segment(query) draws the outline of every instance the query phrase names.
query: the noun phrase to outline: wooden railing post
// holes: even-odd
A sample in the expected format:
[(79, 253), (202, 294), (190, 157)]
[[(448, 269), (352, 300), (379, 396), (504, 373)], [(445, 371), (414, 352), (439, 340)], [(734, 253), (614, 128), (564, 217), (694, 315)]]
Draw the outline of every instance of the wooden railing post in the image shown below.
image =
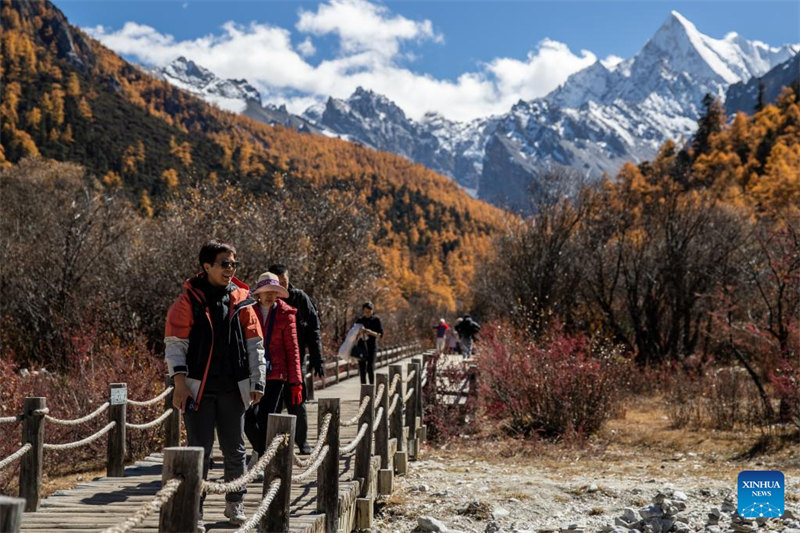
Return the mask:
[(22, 516), (25, 504), (25, 500), (20, 498), (14, 498), (0, 495), (0, 532), (18, 533), (20, 529)]
[(403, 398), (405, 390), (402, 373), (402, 365), (398, 364), (394, 364), (389, 366), (389, 383), (394, 382), (395, 376), (399, 376), (399, 381), (397, 385), (396, 392), (400, 396), (395, 410), (391, 416), (390, 425), (390, 437), (396, 439), (396, 452), (402, 452), (406, 450), (403, 428)]
[(22, 444), (31, 443), (31, 448), (21, 459), (19, 478), (19, 497), (25, 499), (25, 511), (29, 512), (38, 510), (41, 488), (43, 455), (44, 433), (44, 414), (35, 414), (34, 411), (46, 409), (46, 399), (42, 397), (25, 397), (23, 406), (24, 418), (22, 430)]
[(325, 513), (325, 533), (337, 533), (339, 517), (339, 444), (340, 398), (321, 398), (318, 404), (318, 429), (322, 426), (325, 415), (331, 413), (331, 420), (329, 426), (327, 440), (329, 450), (327, 455), (317, 472), (317, 510)]
[[(168, 417), (164, 424), (164, 439), (165, 447), (175, 447), (180, 446), (180, 432), (181, 414), (179, 410), (173, 407), (172, 403), (174, 390), (165, 397), (164, 410), (166, 411), (173, 408), (173, 413)], [(173, 384), (169, 374), (166, 374), (165, 387), (169, 388)]]
[(384, 391), (379, 401), (376, 405), (377, 410), (383, 409), (382, 415), (375, 432), (375, 454), (381, 457), (381, 469), (389, 468), (389, 426), (388, 422), (389, 396), (389, 383), (388, 374), (376, 374), (376, 380), (377, 388), (383, 385)]
[(335, 374), (336, 380), (334, 381), (338, 384), (340, 381), (340, 361), (337, 354), (335, 361)]
[[(416, 457), (416, 431), (417, 403), (416, 396), (419, 392), (416, 386), (416, 377), (408, 383), (409, 390), (411, 390), (411, 396), (406, 405), (406, 411), (405, 424), (408, 428), (408, 449), (409, 460)], [(407, 363), (407, 376), (417, 370), (417, 365), (412, 362)]]
[(423, 435), (426, 431), (423, 429), (424, 425), (424, 418), (425, 414), (424, 407), (424, 393), (422, 383), (425, 377), (424, 372), (423, 358), (416, 358), (411, 361), (417, 365), (417, 373), (415, 379), (416, 383), (415, 387), (417, 391), (416, 398), (416, 410), (419, 421), (416, 434), (417, 444), (423, 440)]
[(393, 482), (393, 457), (390, 456), (389, 437), (389, 415), (388, 411), (390, 403), (389, 398), (389, 376), (386, 374), (376, 374), (377, 384), (379, 388), (383, 384), (384, 391), (377, 405), (378, 410), (383, 409), (381, 418), (377, 423), (378, 425), (375, 434), (375, 452), (381, 459), (380, 469), (378, 473), (378, 477), (377, 490), (378, 494), (391, 494)]
[(374, 397), (375, 389), (374, 385), (362, 384), (360, 394), (361, 402), (365, 397), (369, 397), (369, 401), (366, 409), (360, 418), (357, 425), (358, 432), (366, 422), (367, 426), (366, 433), (362, 439), (357, 445), (355, 452), (354, 478), (360, 482), (359, 496), (363, 498), (369, 494), (370, 470), (370, 464), (372, 448), (372, 438), (373, 436), (372, 427), (374, 420)]
[(276, 532), (289, 532), (290, 505), (291, 499), (291, 483), (294, 455), (294, 439), (296, 423), (296, 417), (292, 415), (270, 414), (268, 418), (266, 442), (268, 446), (276, 436), (282, 434), (289, 434), (288, 443), (280, 448), (273, 459), (267, 466), (264, 473), (264, 479), (262, 495), (266, 495), (273, 480), (277, 478), (281, 480), (280, 486), (267, 512), (260, 522), (261, 531)]
[(197, 524), (200, 517), (200, 503), (203, 485), (203, 457), (204, 451), (202, 447), (169, 447), (164, 449), (164, 457), (162, 473), (162, 486), (168, 481), (177, 477), (183, 480), (173, 497), (161, 507), (159, 522), (159, 533), (178, 533), (196, 530)]
[(107, 459), (107, 477), (124, 477), (124, 463), (126, 452), (125, 444), (126, 440), (126, 426), (127, 387), (126, 383), (110, 383), (109, 410), (109, 422), (113, 421), (117, 424), (108, 432)]

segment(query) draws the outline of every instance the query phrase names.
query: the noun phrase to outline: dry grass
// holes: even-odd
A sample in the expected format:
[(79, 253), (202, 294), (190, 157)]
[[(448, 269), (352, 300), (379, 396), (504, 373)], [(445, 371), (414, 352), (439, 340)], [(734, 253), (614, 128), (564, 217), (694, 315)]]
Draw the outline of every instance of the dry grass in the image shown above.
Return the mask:
[(687, 476), (725, 480), (734, 479), (743, 469), (781, 469), (788, 478), (800, 476), (800, 456), (797, 452), (800, 437), (790, 429), (782, 428), (761, 431), (757, 429), (729, 431), (700, 428), (672, 428), (660, 397), (646, 397), (630, 400), (619, 417), (611, 420), (587, 442), (580, 445), (555, 444), (538, 441), (525, 441), (502, 436), (488, 428), (482, 434), (454, 441), (447, 445), (447, 456), (464, 459), (477, 458), (476, 449), (480, 449), (480, 459), (490, 464), (528, 464), (563, 475), (593, 473), (599, 477), (605, 475), (644, 475), (655, 478), (677, 480)]

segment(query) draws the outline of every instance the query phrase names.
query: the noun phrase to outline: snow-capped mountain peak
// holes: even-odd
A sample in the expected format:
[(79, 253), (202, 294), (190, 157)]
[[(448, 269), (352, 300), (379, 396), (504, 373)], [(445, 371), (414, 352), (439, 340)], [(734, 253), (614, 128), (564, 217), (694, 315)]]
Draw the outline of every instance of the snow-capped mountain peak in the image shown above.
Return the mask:
[(259, 92), (245, 80), (225, 79), (217, 77), (214, 73), (191, 60), (181, 56), (163, 68), (153, 70), (154, 74), (168, 81), (173, 85), (198, 95), (221, 108), (232, 112), (241, 113), (246, 109), (249, 103), (261, 106), (261, 97)]
[[(694, 134), (707, 92), (722, 100), (731, 84), (750, 80), (791, 59), (800, 49), (797, 45), (772, 46), (731, 33), (720, 39), (709, 37), (678, 12), (673, 10), (637, 54), (608, 67), (599, 61), (570, 76), (562, 85), (543, 98), (515, 103), (506, 114), (463, 122), (453, 121), (435, 112), (428, 112), (418, 121), (412, 119), (392, 100), (365, 87), (359, 87), (346, 99), (332, 97), (306, 110), (300, 118), (274, 106), (261, 107), (257, 92), (243, 80), (223, 80), (183, 57), (162, 71), (165, 78), (219, 104), (220, 98), (245, 108), (246, 115), (271, 124), (280, 123), (308, 132), (316, 132), (399, 154), (454, 179), (463, 187), (487, 201), (517, 209), (530, 208), (529, 193), (540, 190), (539, 177), (553, 167), (567, 167), (587, 178), (614, 174), (625, 161), (637, 162), (652, 158), (667, 139), (683, 142)], [(743, 89), (748, 97), (755, 89), (749, 85)]]

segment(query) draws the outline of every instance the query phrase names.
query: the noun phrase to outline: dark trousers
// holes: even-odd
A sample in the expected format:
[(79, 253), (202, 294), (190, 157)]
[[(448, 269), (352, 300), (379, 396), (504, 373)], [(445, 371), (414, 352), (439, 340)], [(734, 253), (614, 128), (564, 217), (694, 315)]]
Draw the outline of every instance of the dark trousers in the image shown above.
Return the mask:
[(374, 369), (376, 357), (376, 352), (368, 350), (364, 358), (359, 360), (359, 366), (360, 380), (362, 384), (374, 384), (375, 380)]
[[(307, 394), (305, 380), (305, 371), (303, 372), (302, 391), (303, 402), (298, 405), (291, 405), (291, 400), (290, 398), (286, 400), (287, 410), (288, 413), (296, 416), (295, 442), (299, 448), (307, 444), (307, 438), (308, 428), (307, 415), (305, 403), (307, 399)], [(287, 386), (287, 395), (290, 395), (290, 391)], [(301, 365), (301, 369), (305, 369), (305, 365)]]
[[(242, 435), (244, 406), (238, 389), (224, 393), (204, 393), (197, 411), (187, 410), (183, 416), (187, 432), (188, 446), (198, 446), (204, 448), (203, 479), (207, 479), (214, 439), (214, 431), (216, 427), (218, 441), (223, 455), (224, 471), (224, 480), (228, 481), (241, 476), (245, 471), (245, 444)], [(226, 494), (226, 501), (233, 502), (242, 501), (245, 490)]]
[(279, 414), (282, 410), (284, 402), (284, 389), (288, 389), (284, 381), (276, 380), (267, 380), (265, 383), (264, 394), (259, 403), (251, 407), (246, 411), (244, 419), (244, 431), (255, 452), (262, 456), (266, 447), (266, 439), (267, 425), (269, 414)]

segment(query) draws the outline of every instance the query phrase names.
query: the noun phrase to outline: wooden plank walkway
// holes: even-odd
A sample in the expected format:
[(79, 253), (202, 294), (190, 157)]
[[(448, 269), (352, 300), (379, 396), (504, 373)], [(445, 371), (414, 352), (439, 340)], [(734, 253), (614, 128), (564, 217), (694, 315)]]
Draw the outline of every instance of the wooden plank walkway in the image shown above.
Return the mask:
[[(67, 531), (71, 533), (96, 532), (113, 525), (121, 523), (152, 498), (161, 487), (162, 453), (155, 453), (125, 469), (125, 478), (102, 477), (67, 490), (58, 491), (42, 501), (37, 512), (23, 514), (21, 532)], [(292, 483), (290, 529), (291, 533), (313, 533), (324, 531), (324, 516), (316, 511), (316, 481), (296, 482)], [(355, 416), (359, 407), (360, 384), (357, 372), (353, 377), (315, 392), (315, 398), (341, 397), (341, 420), (345, 421)], [(358, 483), (353, 481), (354, 456), (340, 458), (340, 509), (346, 523), (353, 521), (348, 515), (357, 496)], [(226, 531), (238, 529), (224, 518), (224, 495), (211, 494), (204, 503), (204, 520), (207, 531)], [(250, 483), (245, 496), (245, 510), (248, 517), (252, 515), (258, 505), (262, 491), (262, 483)], [(309, 428), (309, 440), (313, 446), (317, 433), (317, 402), (313, 400), (307, 404)], [(159, 514), (155, 513), (131, 531), (153, 533), (158, 531)], [(223, 473), (221, 455), (215, 442), (213, 469), (209, 473), (209, 480), (222, 480)], [(340, 427), (340, 439), (344, 444), (353, 440), (357, 433), (357, 426)], [(406, 365), (415, 355), (392, 364), (402, 364), (406, 376)], [(373, 456), (373, 471), (377, 471), (380, 459)], [(375, 372), (386, 374), (389, 368), (385, 366)], [(248, 458), (251, 451), (248, 444)], [(295, 466), (295, 471), (302, 470)]]

